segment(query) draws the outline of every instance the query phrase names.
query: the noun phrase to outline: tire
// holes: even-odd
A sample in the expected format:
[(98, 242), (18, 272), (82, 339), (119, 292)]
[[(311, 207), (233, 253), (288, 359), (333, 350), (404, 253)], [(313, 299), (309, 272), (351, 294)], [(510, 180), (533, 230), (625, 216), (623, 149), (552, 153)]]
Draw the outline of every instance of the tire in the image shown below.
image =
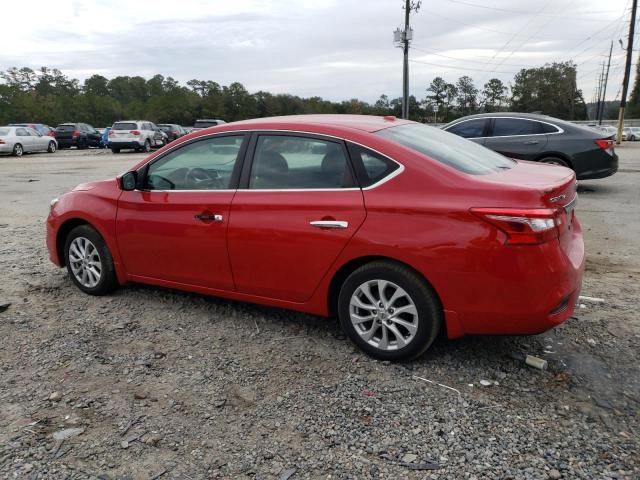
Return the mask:
[(546, 157), (539, 160), (540, 163), (544, 163), (549, 164), (564, 166), (564, 167), (571, 168), (569, 164), (564, 160), (557, 157)]
[(120, 152), (120, 148), (112, 147), (111, 148), (112, 153), (117, 154), (121, 153)]
[(47, 151), (49, 153), (55, 153), (57, 149), (56, 145), (54, 141), (50, 141), (48, 146)]
[(23, 146), (21, 144), (17, 143), (14, 146), (12, 153), (14, 156), (19, 157), (23, 156), (24, 152)]
[(104, 295), (114, 290), (118, 285), (112, 257), (101, 235), (92, 227), (88, 225), (82, 225), (73, 229), (65, 239), (64, 256), (69, 275), (78, 288), (84, 292), (93, 295)]
[(148, 138), (147, 140), (146, 138), (143, 148), (140, 150), (145, 153), (149, 153), (151, 150), (151, 144)]
[(79, 140), (77, 144), (77, 148), (80, 150), (83, 150), (87, 148), (87, 145), (86, 140)]
[[(408, 267), (386, 261), (376, 261), (358, 268), (346, 279), (341, 288), (338, 300), (338, 315), (343, 329), (355, 344), (369, 355), (378, 359), (395, 361), (416, 358), (426, 351), (436, 338), (443, 323), (443, 311), (436, 293), (422, 277)], [(369, 296), (376, 301), (380, 300), (378, 285), (383, 285), (384, 296), (393, 302), (382, 308), (361, 308), (355, 305), (373, 306), (365, 291), (369, 286)], [(362, 317), (356, 326), (352, 320), (352, 314)], [(404, 311), (398, 315), (395, 311), (404, 307)], [(386, 333), (387, 347), (383, 346)], [(371, 320), (362, 320), (365, 316)]]

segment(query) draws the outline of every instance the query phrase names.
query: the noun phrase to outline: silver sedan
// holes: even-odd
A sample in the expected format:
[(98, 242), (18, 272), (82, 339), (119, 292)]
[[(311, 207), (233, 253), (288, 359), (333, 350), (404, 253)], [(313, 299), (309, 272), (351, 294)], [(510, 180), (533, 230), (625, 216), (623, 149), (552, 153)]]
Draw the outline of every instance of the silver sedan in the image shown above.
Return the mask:
[(55, 138), (48, 136), (44, 136), (33, 129), (26, 127), (4, 126), (0, 128), (0, 154), (12, 154), (19, 157), (25, 153), (43, 151), (54, 153), (57, 149), (57, 142)]

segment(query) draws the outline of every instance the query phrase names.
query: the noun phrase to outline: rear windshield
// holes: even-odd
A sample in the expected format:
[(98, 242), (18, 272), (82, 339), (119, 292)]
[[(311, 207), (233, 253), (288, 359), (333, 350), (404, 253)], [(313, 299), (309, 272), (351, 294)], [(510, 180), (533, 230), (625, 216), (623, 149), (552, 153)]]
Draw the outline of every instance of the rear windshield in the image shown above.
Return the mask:
[(76, 129), (75, 125), (73, 124), (62, 124), (64, 125), (60, 125), (55, 129), (58, 131), (72, 131)]
[(217, 121), (196, 121), (194, 125), (194, 128), (206, 128), (218, 125), (220, 123)]
[(158, 125), (158, 127), (162, 130), (166, 132), (171, 131), (173, 127), (169, 125)]
[(451, 133), (446, 132), (437, 128), (419, 124), (406, 124), (381, 130), (375, 133), (381, 136), (421, 153), (433, 159), (465, 173), (478, 175), (486, 174), (513, 167), (515, 162), (480, 145)]
[(8, 128), (0, 128), (0, 136), (8, 136), (10, 132), (10, 129)]
[(125, 131), (135, 130), (138, 128), (137, 124), (132, 122), (117, 122), (113, 124), (112, 129), (115, 130), (127, 130)]

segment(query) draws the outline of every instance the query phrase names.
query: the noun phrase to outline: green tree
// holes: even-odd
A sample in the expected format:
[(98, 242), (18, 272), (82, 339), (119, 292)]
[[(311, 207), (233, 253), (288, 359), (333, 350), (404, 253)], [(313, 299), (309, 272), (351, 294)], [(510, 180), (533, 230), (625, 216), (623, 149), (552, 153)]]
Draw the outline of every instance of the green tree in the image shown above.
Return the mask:
[(482, 93), (483, 100), (485, 111), (490, 112), (499, 111), (502, 105), (505, 101), (507, 97), (508, 89), (500, 79), (494, 78), (488, 81), (484, 86)]
[(478, 90), (475, 86), (471, 77), (467, 76), (459, 77), (457, 84), (456, 83), (458, 105), (463, 116), (473, 113), (477, 107), (477, 102)]

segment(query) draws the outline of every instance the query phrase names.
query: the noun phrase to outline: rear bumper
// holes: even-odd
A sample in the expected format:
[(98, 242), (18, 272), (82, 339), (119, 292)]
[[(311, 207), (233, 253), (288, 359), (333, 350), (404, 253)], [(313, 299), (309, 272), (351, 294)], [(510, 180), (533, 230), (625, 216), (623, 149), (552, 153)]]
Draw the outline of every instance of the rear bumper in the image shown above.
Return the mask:
[(77, 140), (75, 139), (61, 138), (56, 138), (59, 147), (68, 147), (77, 146)]
[(0, 144), (0, 154), (9, 154), (13, 152), (14, 145), (12, 143), (11, 145), (7, 144)]
[(459, 274), (450, 272), (448, 281), (457, 286), (451, 295), (442, 295), (449, 337), (453, 338), (467, 334), (519, 335), (538, 334), (555, 327), (571, 317), (580, 291), (585, 267), (585, 253), (580, 224), (576, 219), (569, 239), (556, 240), (535, 246), (505, 247), (482, 260), (484, 275), (479, 272)]
[(113, 140), (108, 141), (108, 147), (111, 148), (134, 149), (138, 149), (144, 147), (144, 141), (137, 141), (125, 140), (121, 141)]
[(605, 178), (614, 174), (618, 171), (618, 157), (616, 153), (612, 156), (604, 152), (600, 152), (597, 156), (586, 161), (581, 164), (579, 162), (575, 162), (576, 180), (583, 180)]

